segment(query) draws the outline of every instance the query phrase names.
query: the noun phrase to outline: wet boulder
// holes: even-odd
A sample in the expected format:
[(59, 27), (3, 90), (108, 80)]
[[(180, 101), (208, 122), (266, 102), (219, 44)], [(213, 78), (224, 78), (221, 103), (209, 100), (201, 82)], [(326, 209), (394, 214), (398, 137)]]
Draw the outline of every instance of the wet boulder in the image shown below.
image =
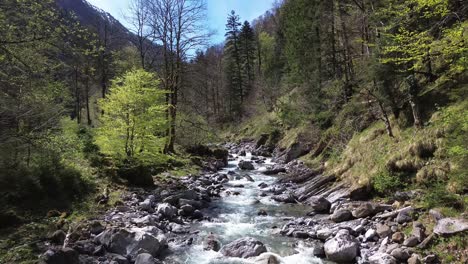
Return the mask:
[(221, 243), (216, 237), (214, 234), (209, 234), (205, 240), (203, 242), (203, 249), (206, 251), (210, 251), (210, 250), (218, 252), (221, 248)]
[(374, 215), (375, 213), (375, 207), (370, 203), (363, 203), (360, 205), (352, 211), (352, 213), (353, 217), (358, 218), (363, 218)]
[(254, 170), (255, 168), (252, 162), (250, 161), (245, 161), (243, 160), (239, 162), (238, 167), (242, 170)]
[(226, 245), (221, 248), (221, 252), (224, 256), (233, 257), (246, 258), (255, 257), (267, 251), (265, 245), (261, 242), (256, 239), (249, 237), (238, 239)]
[(328, 213), (330, 209), (331, 205), (331, 204), (328, 200), (323, 197), (319, 196), (313, 196), (315, 197), (310, 197), (307, 201), (308, 203), (311, 207), (314, 212), (319, 213)]
[(325, 242), (324, 247), (325, 253), (328, 259), (335, 262), (340, 263), (347, 263), (351, 262), (355, 259), (358, 254), (359, 248), (359, 243), (350, 235), (348, 230), (343, 229), (337, 232), (335, 237)]

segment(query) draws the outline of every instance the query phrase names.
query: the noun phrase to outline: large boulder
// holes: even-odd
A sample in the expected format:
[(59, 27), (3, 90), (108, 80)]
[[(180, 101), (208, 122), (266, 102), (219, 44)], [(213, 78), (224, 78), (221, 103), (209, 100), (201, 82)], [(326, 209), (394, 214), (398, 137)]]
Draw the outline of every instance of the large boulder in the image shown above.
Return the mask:
[(296, 197), (291, 193), (282, 193), (284, 194), (276, 195), (272, 196), (272, 199), (278, 202), (289, 203), (296, 203)]
[(250, 161), (245, 161), (243, 160), (238, 163), (238, 167), (242, 170), (253, 170), (255, 169), (253, 163)]
[(286, 168), (282, 167), (284, 166), (277, 165), (276, 166), (268, 168), (264, 171), (263, 170), (263, 174), (268, 175), (274, 175), (279, 173), (283, 173), (286, 172)]
[(347, 263), (351, 262), (355, 259), (358, 254), (359, 248), (359, 243), (350, 235), (348, 230), (343, 229), (337, 232), (335, 237), (325, 242), (324, 247), (325, 253), (328, 259), (335, 262), (340, 263)]
[(410, 208), (408, 208), (399, 212), (396, 218), (396, 221), (400, 224), (401, 224), (413, 221), (414, 209)]
[(444, 236), (452, 235), (458, 233), (463, 232), (468, 230), (468, 220), (460, 218), (443, 218), (438, 221), (434, 229), (434, 233)]
[(315, 197), (310, 197), (307, 201), (308, 203), (311, 207), (314, 212), (319, 213), (328, 213), (330, 209), (331, 205), (331, 204), (328, 200), (323, 197), (319, 196), (313, 196)]
[(122, 255), (128, 255), (135, 259), (142, 249), (153, 256), (157, 255), (163, 243), (162, 232), (155, 227), (146, 227), (144, 228), (118, 229), (108, 229), (95, 237), (95, 242), (105, 246), (109, 252), (110, 252)]
[(224, 256), (233, 257), (246, 258), (255, 257), (267, 251), (265, 245), (261, 242), (256, 239), (249, 237), (238, 239), (226, 245), (221, 248), (221, 252)]

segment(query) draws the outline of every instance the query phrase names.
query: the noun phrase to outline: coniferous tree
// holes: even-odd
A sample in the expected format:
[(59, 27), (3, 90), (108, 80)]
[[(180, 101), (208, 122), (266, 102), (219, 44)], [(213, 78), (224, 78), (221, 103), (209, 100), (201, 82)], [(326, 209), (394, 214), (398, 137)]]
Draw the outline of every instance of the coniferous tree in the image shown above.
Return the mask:
[(240, 53), (241, 61), (243, 76), (243, 83), (244, 88), (242, 97), (247, 97), (252, 88), (254, 82), (255, 74), (255, 66), (254, 68), (256, 53), (256, 46), (255, 35), (253, 29), (248, 21), (245, 21), (242, 27), (241, 31), (239, 35), (240, 45)]

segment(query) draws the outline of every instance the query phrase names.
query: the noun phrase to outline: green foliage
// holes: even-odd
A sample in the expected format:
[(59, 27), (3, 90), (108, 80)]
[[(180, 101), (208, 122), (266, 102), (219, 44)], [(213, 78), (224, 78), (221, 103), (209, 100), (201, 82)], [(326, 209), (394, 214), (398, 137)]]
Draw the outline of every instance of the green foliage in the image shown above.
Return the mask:
[(447, 191), (446, 184), (441, 182), (434, 185), (430, 187), (430, 189), (426, 192), (422, 198), (422, 202), (424, 207), (429, 209), (439, 207), (447, 207), (454, 208), (460, 211), (463, 211), (465, 205), (461, 197), (453, 193)]
[(114, 81), (109, 94), (106, 98), (101, 100), (99, 104), (105, 114), (101, 118), (101, 126), (97, 129), (96, 136), (96, 143), (100, 148), (101, 152), (122, 161), (126, 159), (135, 159), (145, 163), (153, 162), (164, 158), (162, 152), (165, 140), (164, 135), (166, 128), (165, 112), (167, 108), (164, 102), (164, 96), (166, 92), (158, 89), (159, 82), (152, 73), (147, 72), (143, 70), (135, 70), (125, 74), (122, 78), (118, 78)]
[(388, 172), (384, 170), (379, 173), (372, 178), (372, 183), (373, 187), (378, 193), (383, 194), (391, 194), (393, 193), (404, 185), (401, 181), (399, 177), (391, 174)]

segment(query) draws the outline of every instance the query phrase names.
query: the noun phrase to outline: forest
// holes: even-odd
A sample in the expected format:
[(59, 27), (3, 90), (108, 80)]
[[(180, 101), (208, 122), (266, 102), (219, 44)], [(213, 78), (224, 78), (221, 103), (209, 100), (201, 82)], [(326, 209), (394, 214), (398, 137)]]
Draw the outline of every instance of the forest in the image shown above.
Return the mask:
[(225, 14), (224, 41), (216, 44), (206, 18), (210, 2), (203, 0), (129, 0), (124, 22), (83, 0), (1, 0), (0, 5), (0, 263), (92, 264), (217, 263), (298, 264), (305, 263), (466, 263), (468, 259), (468, 2), (461, 0), (279, 0), (254, 21), (244, 20), (235, 10)]

